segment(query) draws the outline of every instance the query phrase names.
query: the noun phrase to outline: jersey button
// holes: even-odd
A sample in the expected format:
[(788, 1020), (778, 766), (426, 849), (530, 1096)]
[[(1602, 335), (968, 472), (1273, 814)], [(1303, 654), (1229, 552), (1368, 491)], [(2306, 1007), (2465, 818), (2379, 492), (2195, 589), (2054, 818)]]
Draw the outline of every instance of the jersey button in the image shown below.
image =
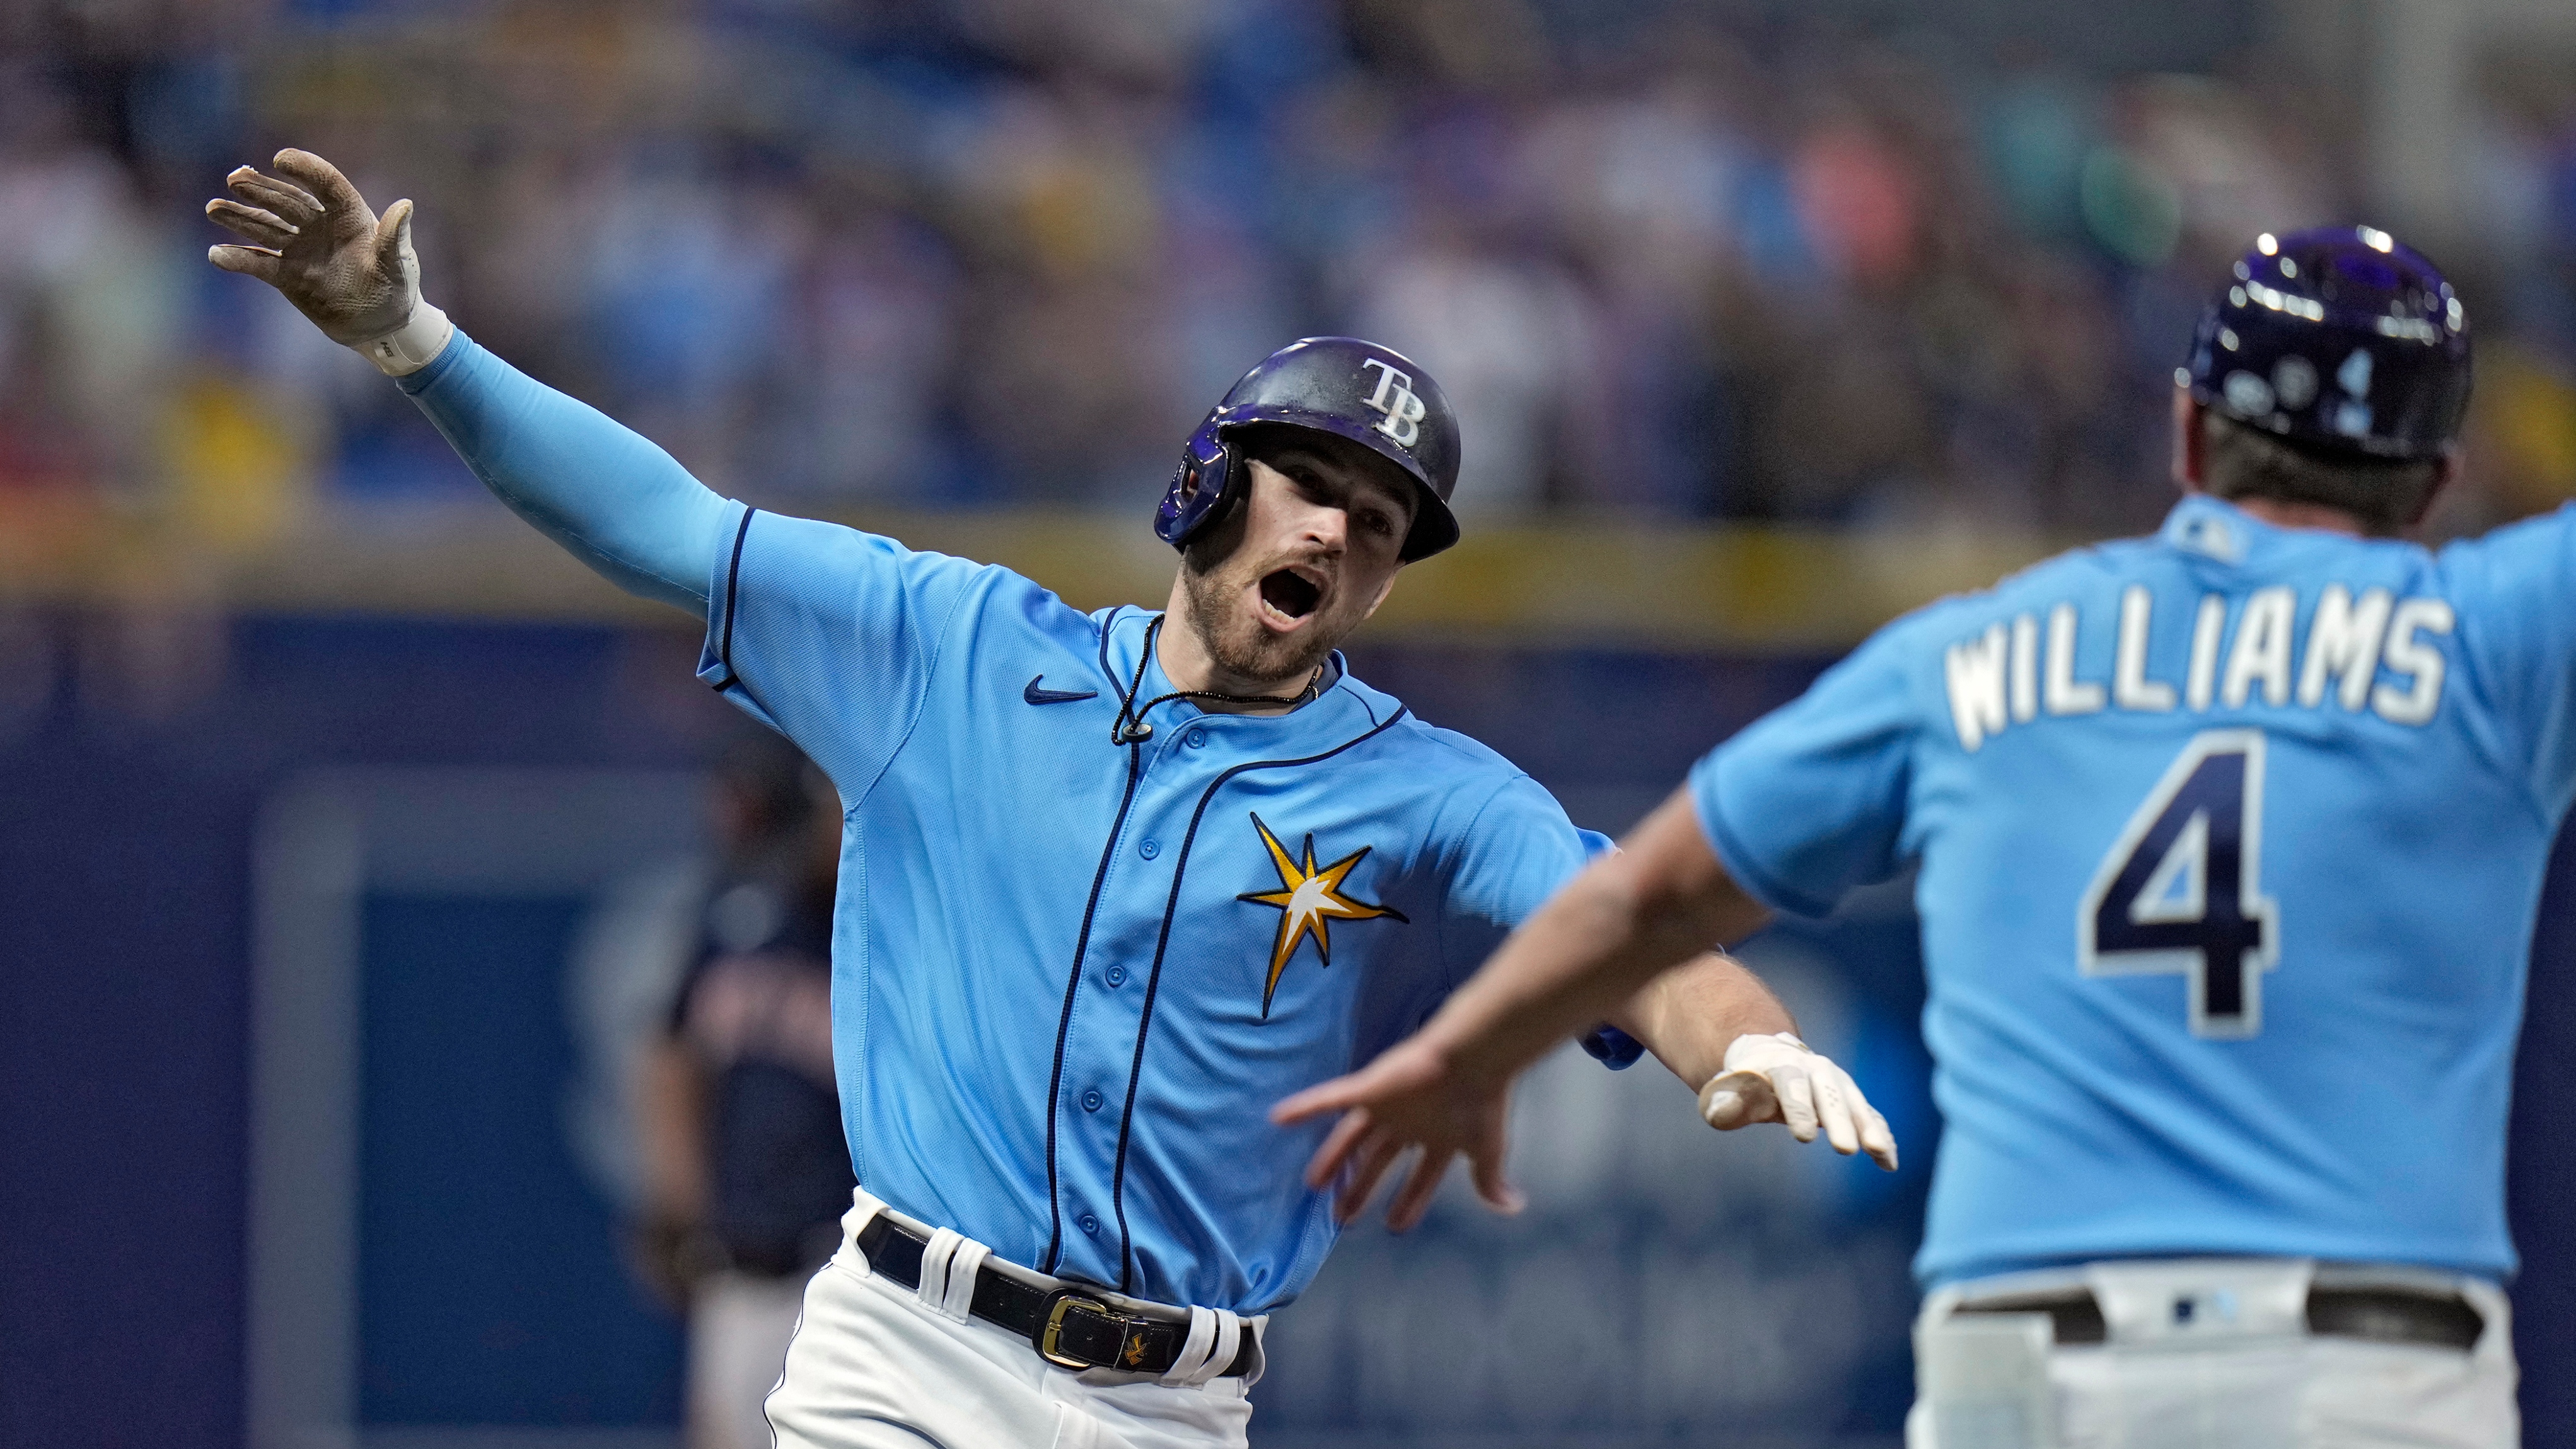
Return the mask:
[(1206, 731), (1202, 728), (1194, 728), (1186, 735), (1186, 742), (1189, 747), (1195, 748), (1204, 747), (1207, 741)]
[(1100, 1226), (1098, 1218), (1094, 1215), (1086, 1213), (1080, 1216), (1078, 1220), (1078, 1226), (1087, 1235), (1097, 1235)]
[(1105, 978), (1108, 984), (1113, 987), (1121, 986), (1127, 978), (1127, 973), (1123, 965), (1113, 965), (1105, 972)]
[(1146, 839), (1140, 844), (1139, 851), (1142, 857), (1149, 860), (1156, 858), (1159, 853), (1159, 843), (1152, 839)]
[(1104, 1097), (1097, 1089), (1085, 1091), (1081, 1099), (1081, 1103), (1085, 1110), (1095, 1112), (1101, 1109), (1104, 1104)]

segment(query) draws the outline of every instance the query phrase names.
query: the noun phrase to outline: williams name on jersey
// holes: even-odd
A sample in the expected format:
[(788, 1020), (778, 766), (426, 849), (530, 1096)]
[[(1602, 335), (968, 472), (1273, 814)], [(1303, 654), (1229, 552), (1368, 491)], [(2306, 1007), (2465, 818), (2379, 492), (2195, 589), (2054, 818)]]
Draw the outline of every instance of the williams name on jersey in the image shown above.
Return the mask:
[[(1951, 716), (1962, 748), (1973, 752), (2012, 723), (2094, 714), (2108, 708), (2155, 713), (2206, 712), (2218, 701), (2235, 710), (2258, 696), (2266, 704), (2369, 709), (2392, 723), (2421, 726), (2440, 708), (2445, 659), (2424, 637), (2451, 634), (2457, 617), (2447, 600), (2421, 595), (2399, 599), (2385, 586), (2353, 587), (2337, 580), (2304, 597), (2288, 584), (2259, 588), (2235, 605), (2222, 593), (2204, 593), (2186, 616), (2157, 619), (2155, 593), (2142, 584), (2121, 591), (2113, 667), (2107, 679), (2083, 679), (2077, 670), (2077, 645), (2085, 627), (2082, 606), (2070, 599), (2014, 615), (1945, 650), (1944, 673)], [(2189, 629), (2189, 662), (2180, 680), (2155, 679), (2147, 664), (2159, 626)]]

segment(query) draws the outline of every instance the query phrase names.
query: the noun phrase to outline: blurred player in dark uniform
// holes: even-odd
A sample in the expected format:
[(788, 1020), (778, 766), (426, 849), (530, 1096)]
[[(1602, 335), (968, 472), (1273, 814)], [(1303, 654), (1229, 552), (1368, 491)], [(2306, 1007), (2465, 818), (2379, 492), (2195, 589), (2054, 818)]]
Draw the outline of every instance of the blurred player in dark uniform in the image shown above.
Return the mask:
[(667, 1034), (648, 1055), (641, 1098), (648, 1201), (636, 1244), (641, 1268), (689, 1316), (688, 1421), (692, 1449), (765, 1449), (771, 1440), (761, 1401), (778, 1380), (807, 1279), (839, 1245), (838, 1221), (855, 1186), (834, 1091), (830, 1017), (830, 949), (840, 821), (839, 799), (828, 782), (787, 741), (765, 732), (737, 741), (719, 766), (714, 808), (726, 855), (702, 911), (701, 942), (671, 1006)]

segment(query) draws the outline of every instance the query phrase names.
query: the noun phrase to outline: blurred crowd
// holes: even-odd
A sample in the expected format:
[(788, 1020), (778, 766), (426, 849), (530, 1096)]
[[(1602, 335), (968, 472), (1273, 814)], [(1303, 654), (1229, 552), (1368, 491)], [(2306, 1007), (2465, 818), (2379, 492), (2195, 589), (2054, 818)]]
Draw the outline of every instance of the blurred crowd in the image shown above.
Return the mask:
[[(1714, 17), (1709, 5), (1493, 0), (678, 0), (639, 5), (236, 0), (184, 5), (98, 2), (19, 21), (0, 62), (0, 510), (99, 509), (162, 520), (214, 543), (470, 498), (472, 485), (395, 391), (256, 285), (206, 268), (201, 205), (228, 168), (294, 143), (339, 161), (377, 204), (415, 197), (427, 295), (501, 355), (649, 433), (719, 489), (791, 510), (1146, 504), (1194, 420), (1245, 366), (1294, 335), (1347, 330), (1387, 340), (1437, 374), (1463, 415), (1469, 512), (2112, 533), (2160, 516), (2168, 383), (2205, 290), (2255, 231), (2354, 217), (2356, 128), (2257, 52), (2203, 75), (2111, 73), (1866, 27)], [(2468, 528), (2576, 494), (2576, 70), (2493, 65), (2474, 173), (2483, 253), (2447, 257), (2481, 330), (2478, 464), (2448, 517)]]

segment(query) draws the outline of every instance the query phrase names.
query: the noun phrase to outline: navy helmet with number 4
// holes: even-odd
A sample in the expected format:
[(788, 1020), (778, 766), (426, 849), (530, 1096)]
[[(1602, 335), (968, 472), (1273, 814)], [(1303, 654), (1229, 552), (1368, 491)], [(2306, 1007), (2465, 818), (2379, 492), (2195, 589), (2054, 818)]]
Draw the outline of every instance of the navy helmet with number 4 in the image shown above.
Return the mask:
[(2200, 403), (2230, 418), (2318, 449), (2389, 459), (2430, 459), (2446, 453), (2460, 430), (2470, 389), (2470, 349), (2466, 313), (2450, 285), (2426, 258), (2374, 227), (2315, 228), (2279, 236), (2266, 234), (2236, 263), (2232, 280), (2205, 311), (2178, 379)]
[(1232, 387), (1191, 436), (1157, 512), (1156, 534), (1179, 549), (1211, 529), (1244, 498), (1250, 484), (1240, 436), (1249, 428), (1288, 427), (1327, 433), (1360, 444), (1388, 460), (1414, 483), (1418, 509), (1399, 556), (1408, 563), (1440, 552), (1458, 541), (1459, 526), (1447, 503), (1455, 487), (1459, 455), (1457, 422), (1440, 387), (1419, 366), (1388, 347), (1350, 337), (1312, 337), (1293, 342), (1260, 362)]

